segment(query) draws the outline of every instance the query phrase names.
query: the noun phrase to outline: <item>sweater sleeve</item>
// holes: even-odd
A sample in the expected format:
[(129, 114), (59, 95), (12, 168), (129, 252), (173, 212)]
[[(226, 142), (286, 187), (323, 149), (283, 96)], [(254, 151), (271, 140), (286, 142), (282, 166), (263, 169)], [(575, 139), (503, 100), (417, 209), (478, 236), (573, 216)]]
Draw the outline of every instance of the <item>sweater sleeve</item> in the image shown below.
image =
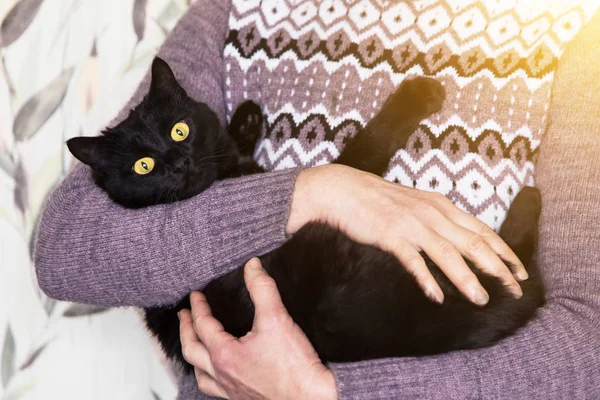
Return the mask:
[(542, 194), (543, 207), (538, 261), (547, 286), (547, 302), (535, 320), (515, 335), (490, 348), (421, 358), (388, 359), (359, 363), (330, 365), (336, 377), (340, 399), (393, 399), (408, 398), (447, 399), (493, 399), (508, 398), (547, 399), (581, 399), (600, 398), (600, 231), (597, 224), (600, 219), (600, 156), (600, 97), (600, 65), (592, 60), (600, 60), (600, 13), (571, 44), (558, 67), (550, 112), (552, 120), (539, 154), (537, 174), (537, 184)]
[[(256, 175), (217, 183), (201, 194), (185, 201), (136, 210), (126, 209), (112, 202), (104, 192), (93, 183), (90, 170), (78, 163), (46, 201), (38, 227), (34, 257), (38, 281), (43, 291), (53, 298), (109, 306), (147, 306), (173, 303), (192, 290), (202, 288), (212, 279), (237, 267), (253, 256), (268, 252), (285, 241), (285, 226), (298, 170)], [(177, 25), (158, 53), (169, 62), (178, 78), (190, 96), (207, 102), (219, 115), (223, 123), (225, 114), (222, 90), (222, 53), (227, 27), (230, 2), (218, 0), (198, 0)], [(117, 120), (123, 118), (131, 107), (139, 102), (147, 90), (149, 79), (148, 74)]]

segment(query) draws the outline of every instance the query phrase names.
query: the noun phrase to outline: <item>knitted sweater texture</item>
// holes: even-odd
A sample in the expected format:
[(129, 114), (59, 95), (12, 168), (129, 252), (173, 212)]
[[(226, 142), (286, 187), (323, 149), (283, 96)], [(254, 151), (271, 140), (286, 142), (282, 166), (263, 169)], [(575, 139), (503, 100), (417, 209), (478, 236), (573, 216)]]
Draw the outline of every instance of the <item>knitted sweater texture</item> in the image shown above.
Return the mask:
[[(285, 241), (285, 226), (298, 167), (330, 162), (339, 152), (345, 140), (364, 125), (402, 78), (415, 75), (433, 75), (444, 82), (450, 98), (441, 113), (424, 123), (390, 165), (386, 178), (419, 188), (439, 191), (496, 228), (519, 187), (532, 182), (536, 157), (536, 183), (543, 197), (539, 262), (548, 290), (548, 303), (527, 327), (492, 348), (419, 358), (389, 359), (329, 366), (335, 374), (340, 399), (397, 399), (401, 398), (458, 399), (587, 399), (600, 397), (600, 230), (596, 227), (600, 216), (600, 110), (598, 100), (600, 68), (585, 60), (600, 60), (600, 15), (574, 40), (559, 63), (565, 45), (591, 16), (594, 8), (582, 2), (545, 2), (542, 8), (495, 1), (249, 1), (196, 0), (160, 50), (191, 97), (207, 102), (225, 123), (238, 103), (248, 98), (261, 103), (268, 121), (255, 156), (271, 173), (220, 182), (200, 195), (185, 201), (138, 210), (127, 210), (115, 204), (92, 182), (90, 171), (78, 164), (47, 200), (40, 222), (35, 251), (36, 270), (40, 287), (53, 298), (112, 306), (145, 306), (171, 303), (252, 257), (269, 251)], [(179, 399), (203, 399), (192, 377), (181, 377)], [(148, 76), (118, 118), (123, 118), (148, 89)], [(516, 34), (511, 19), (519, 26)], [(571, 4), (561, 8), (554, 3)]]
[(311, 166), (330, 162), (340, 153), (345, 141), (369, 121), (402, 80), (419, 75), (433, 75), (443, 83), (449, 96), (442, 110), (424, 122), (411, 138), (406, 149), (397, 152), (385, 175), (387, 179), (420, 189), (441, 192), (458, 206), (497, 229), (505, 218), (508, 207), (521, 188), (534, 182), (534, 159), (548, 120), (550, 93), (556, 66), (566, 44), (590, 18), (597, 5), (588, 1), (390, 1), (386, 0), (262, 1), (234, 0), (229, 20), (229, 31), (225, 51), (227, 116), (231, 116), (237, 104), (248, 98), (262, 104), (268, 119), (265, 136), (259, 144), (255, 157), (268, 171), (298, 166)]

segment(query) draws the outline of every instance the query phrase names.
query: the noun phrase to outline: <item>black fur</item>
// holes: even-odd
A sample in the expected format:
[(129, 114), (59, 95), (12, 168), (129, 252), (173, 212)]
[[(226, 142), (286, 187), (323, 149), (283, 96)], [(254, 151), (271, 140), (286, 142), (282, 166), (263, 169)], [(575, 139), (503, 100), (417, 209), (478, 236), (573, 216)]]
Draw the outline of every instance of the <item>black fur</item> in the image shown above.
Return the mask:
[[(467, 261), (490, 295), (490, 302), (484, 307), (478, 307), (466, 299), (427, 256), (422, 254), (429, 268), (444, 292), (445, 300), (441, 305), (428, 300), (413, 278), (394, 256), (377, 248), (356, 243), (336, 229), (321, 223), (309, 223), (280, 248), (260, 257), (264, 267), (275, 280), (285, 305), (293, 318), (305, 332), (323, 361), (353, 361), (384, 357), (426, 355), (488, 346), (513, 333), (530, 319), (544, 302), (543, 284), (536, 268), (537, 223), (541, 208), (540, 192), (533, 188), (524, 188), (514, 200), (500, 234), (526, 265), (530, 278), (520, 284), (525, 296), (516, 300), (497, 278), (484, 274)], [(126, 120), (99, 138), (75, 138), (67, 143), (75, 156), (92, 167), (96, 181), (117, 202), (128, 207), (140, 207), (179, 200), (198, 194), (218, 179), (258, 172), (262, 169), (250, 157), (260, 132), (262, 117), (260, 108), (252, 102), (242, 104), (232, 119), (228, 133), (221, 127), (215, 114), (205, 104), (193, 101), (177, 83), (168, 65), (158, 58), (153, 62), (151, 91)], [(379, 112), (347, 145), (336, 162), (382, 175), (396, 150), (403, 147), (422, 119), (439, 110), (445, 97), (443, 86), (433, 78), (418, 78), (404, 81)], [(243, 280), (242, 267), (211, 282), (204, 290), (214, 314), (230, 333), (240, 337), (251, 329), (254, 310)], [(173, 307), (158, 307), (145, 310), (148, 328), (158, 337), (168, 357), (180, 361), (188, 372), (192, 369), (182, 358), (176, 311), (190, 306), (187, 296)], [(131, 170), (134, 161), (149, 154), (156, 159), (157, 172), (137, 177)], [(174, 142), (169, 138), (171, 127), (182, 119), (191, 126), (190, 138), (183, 142)]]

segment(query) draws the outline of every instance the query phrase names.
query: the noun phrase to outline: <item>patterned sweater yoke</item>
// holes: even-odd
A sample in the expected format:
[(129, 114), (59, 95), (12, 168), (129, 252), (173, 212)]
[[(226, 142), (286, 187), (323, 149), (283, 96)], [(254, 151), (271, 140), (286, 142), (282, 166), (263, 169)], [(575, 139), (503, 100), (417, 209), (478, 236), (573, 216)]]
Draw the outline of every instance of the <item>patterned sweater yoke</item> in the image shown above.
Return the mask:
[(498, 230), (511, 202), (524, 185), (533, 185), (536, 154), (546, 128), (554, 70), (565, 46), (589, 20), (598, 7), (595, 1), (438, 0), (404, 1), (374, 0), (234, 0), (229, 21), (229, 31), (225, 48), (226, 100), (228, 120), (237, 105), (249, 98), (261, 104), (267, 118), (266, 129), (254, 156), (268, 171), (300, 166), (308, 167), (330, 162), (337, 157), (346, 140), (364, 126), (403, 79), (419, 75), (433, 76), (443, 82), (448, 96), (442, 111), (423, 122), (410, 139), (407, 148), (397, 152), (385, 175), (386, 179), (419, 189), (440, 191), (461, 208)]

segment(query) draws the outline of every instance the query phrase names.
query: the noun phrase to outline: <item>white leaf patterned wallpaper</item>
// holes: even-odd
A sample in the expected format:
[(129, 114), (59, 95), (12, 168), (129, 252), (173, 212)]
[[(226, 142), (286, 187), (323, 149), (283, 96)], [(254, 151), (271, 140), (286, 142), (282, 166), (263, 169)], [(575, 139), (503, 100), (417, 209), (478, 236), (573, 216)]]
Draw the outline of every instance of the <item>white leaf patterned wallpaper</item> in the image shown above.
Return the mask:
[(79, 135), (96, 135), (111, 120), (133, 92), (149, 66), (154, 54), (176, 22), (189, 6), (190, 0), (0, 0), (0, 398), (8, 400), (53, 399), (126, 399), (130, 400), (175, 399), (175, 383), (155, 344), (148, 336), (137, 311), (132, 309), (113, 310), (55, 301), (46, 297), (37, 286), (31, 257), (32, 235), (44, 198), (64, 175), (73, 161), (64, 144), (67, 139)]

